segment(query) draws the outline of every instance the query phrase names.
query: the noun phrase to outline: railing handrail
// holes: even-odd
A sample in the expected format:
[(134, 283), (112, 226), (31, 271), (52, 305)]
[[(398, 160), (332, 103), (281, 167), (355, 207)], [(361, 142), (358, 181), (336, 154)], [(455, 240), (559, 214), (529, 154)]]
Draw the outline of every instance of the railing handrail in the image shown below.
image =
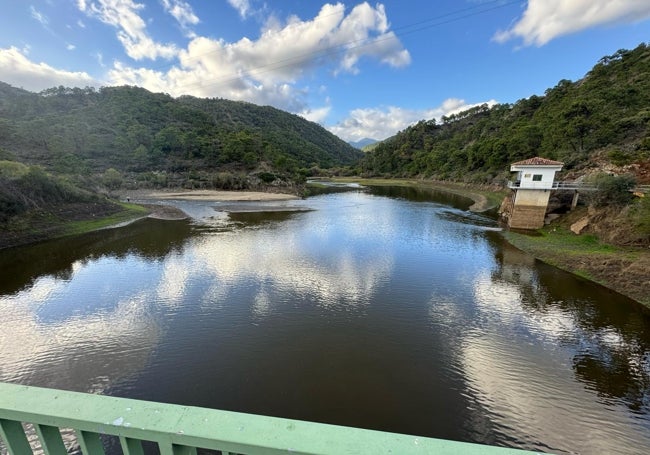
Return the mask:
[[(593, 191), (598, 189), (598, 185), (591, 183), (568, 181), (556, 181), (558, 182), (553, 182), (552, 187), (534, 186), (526, 187), (523, 189), (559, 189), (574, 190)], [(636, 185), (629, 190), (633, 192), (650, 193), (650, 185)], [(512, 189), (521, 189), (521, 181), (508, 181), (507, 186)]]
[(104, 453), (99, 435), (118, 435), (125, 454), (142, 453), (141, 441), (157, 442), (162, 455), (176, 455), (182, 453), (196, 453), (196, 448), (218, 450), (225, 454), (353, 454), (506, 454), (525, 453), (519, 450), (361, 429), (187, 406), (144, 401), (4, 383), (0, 383), (0, 434), (11, 454), (20, 455), (32, 452), (21, 423), (33, 424), (46, 453), (65, 453), (59, 428), (73, 428), (79, 445), (84, 454)]

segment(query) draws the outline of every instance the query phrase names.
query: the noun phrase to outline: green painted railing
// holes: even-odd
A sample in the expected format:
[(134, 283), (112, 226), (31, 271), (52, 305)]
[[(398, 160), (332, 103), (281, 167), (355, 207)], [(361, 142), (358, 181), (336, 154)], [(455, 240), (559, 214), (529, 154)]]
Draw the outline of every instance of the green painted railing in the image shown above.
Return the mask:
[(142, 441), (149, 441), (156, 445), (162, 455), (197, 454), (197, 448), (214, 450), (224, 455), (241, 454), (249, 455), (264, 454), (389, 454), (398, 455), (421, 454), (495, 454), (522, 453), (517, 450), (352, 428), (200, 408), (9, 384), (0, 382), (0, 434), (5, 448), (13, 455), (38, 453), (61, 455), (73, 452), (88, 454), (105, 454), (101, 435), (110, 435), (117, 438), (125, 455), (141, 455), (143, 451)]

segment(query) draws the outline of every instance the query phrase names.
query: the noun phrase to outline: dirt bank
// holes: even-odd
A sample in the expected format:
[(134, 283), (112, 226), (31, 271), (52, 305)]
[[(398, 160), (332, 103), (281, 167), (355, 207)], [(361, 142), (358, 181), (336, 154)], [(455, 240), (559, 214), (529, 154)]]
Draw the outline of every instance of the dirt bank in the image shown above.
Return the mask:
[(529, 234), (504, 231), (504, 235), (511, 244), (545, 262), (598, 283), (635, 300), (650, 308), (650, 250), (641, 248), (629, 248), (617, 247), (599, 242), (596, 237), (589, 235), (579, 236), (560, 226), (542, 228), (538, 237)]
[(116, 225), (146, 216), (149, 212), (146, 208), (132, 204), (121, 204), (106, 200), (107, 201), (84, 203), (70, 203), (51, 206), (46, 209), (32, 210), (12, 218), (6, 223), (0, 225), (0, 249), (22, 245), (69, 235), (79, 234)]
[(285, 200), (298, 199), (298, 196), (291, 194), (244, 191), (228, 191), (206, 190), (187, 190), (153, 191), (137, 190), (139, 191), (125, 192), (121, 195), (122, 200), (128, 198), (132, 200), (145, 199), (170, 200), (190, 200), (213, 201), (226, 201), (230, 202), (245, 201), (280, 201)]

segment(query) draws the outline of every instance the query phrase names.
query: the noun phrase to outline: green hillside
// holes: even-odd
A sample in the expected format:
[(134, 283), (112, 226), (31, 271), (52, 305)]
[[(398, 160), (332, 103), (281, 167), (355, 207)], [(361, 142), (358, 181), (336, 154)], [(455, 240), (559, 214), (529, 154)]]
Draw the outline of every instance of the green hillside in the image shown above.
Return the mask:
[(312, 167), (324, 168), (353, 164), (362, 154), (315, 123), (271, 107), (220, 99), (176, 98), (135, 87), (105, 87), (98, 90), (57, 87), (36, 94), (0, 83), (0, 158), (41, 165), (56, 173), (84, 175), (102, 173), (111, 168), (121, 173), (139, 174), (162, 173), (180, 176), (180, 181), (197, 180), (197, 173), (224, 172), (249, 174), (263, 170), (265, 175), (279, 173), (296, 177)]
[(509, 163), (538, 155), (562, 161), (568, 171), (611, 163), (633, 173), (640, 183), (650, 183), (650, 47), (644, 43), (633, 50), (621, 50), (613, 55), (602, 58), (584, 78), (575, 82), (563, 80), (540, 96), (520, 100), (513, 104), (483, 105), (459, 114), (443, 118), (441, 124), (433, 120), (423, 121), (382, 142), (362, 159), (359, 169), (363, 175), (374, 176), (425, 177), (469, 181), (479, 183), (501, 181), (506, 177)]

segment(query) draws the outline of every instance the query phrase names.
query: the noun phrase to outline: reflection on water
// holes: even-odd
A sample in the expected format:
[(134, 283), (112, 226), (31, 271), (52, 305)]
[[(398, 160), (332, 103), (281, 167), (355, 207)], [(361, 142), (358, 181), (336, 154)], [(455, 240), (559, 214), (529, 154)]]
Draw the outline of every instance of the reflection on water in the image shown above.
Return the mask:
[(218, 204), (191, 202), (192, 222), (144, 221), (125, 228), (0, 252), (3, 274), (0, 280), (0, 380), (379, 429), (428, 436), (557, 452), (606, 453), (641, 453), (650, 451), (650, 318), (634, 302), (598, 286), (538, 262), (504, 242), (490, 219), (465, 211), (469, 203), (463, 198), (403, 188), (380, 187), (318, 196), (290, 203), (292, 211), (220, 214)]
[(155, 277), (148, 268), (179, 249), (192, 234), (188, 222), (162, 223), (144, 219), (127, 228), (109, 230), (3, 251), (0, 257), (3, 272), (0, 282), (0, 312), (3, 316), (0, 331), (0, 376), (2, 380), (56, 388), (98, 392), (106, 390), (111, 382), (129, 375), (143, 366), (159, 335), (158, 323), (150, 317), (148, 294), (141, 285), (155, 282)]
[(151, 260), (164, 258), (171, 251), (178, 250), (189, 236), (193, 235), (189, 223), (185, 221), (173, 221), (165, 223), (150, 219), (145, 219), (134, 223), (123, 229), (106, 229), (79, 236), (67, 237), (26, 247), (12, 248), (0, 251), (0, 270), (11, 272), (0, 274), (0, 295), (14, 292), (33, 283), (38, 276), (49, 275), (65, 281), (72, 276), (74, 264), (78, 261), (86, 261), (104, 256), (107, 257), (122, 258), (129, 254), (136, 255)]
[[(648, 361), (648, 319), (643, 312), (620, 308), (622, 300), (613, 293), (539, 263), (507, 244), (502, 244), (497, 255), (500, 267), (492, 273), (477, 276), (474, 283), (478, 313), (467, 323), (471, 333), (463, 342), (464, 369), (468, 380), (468, 391), (480, 413), (488, 417), (491, 433), (512, 441), (512, 445), (544, 451), (560, 452), (574, 450), (584, 453), (637, 453), (638, 447), (650, 447), (648, 417), (650, 392)], [(592, 370), (575, 368), (586, 356), (593, 361)], [(601, 301), (594, 301), (593, 292), (601, 293)], [(604, 394), (594, 384), (599, 384), (608, 391)]]

